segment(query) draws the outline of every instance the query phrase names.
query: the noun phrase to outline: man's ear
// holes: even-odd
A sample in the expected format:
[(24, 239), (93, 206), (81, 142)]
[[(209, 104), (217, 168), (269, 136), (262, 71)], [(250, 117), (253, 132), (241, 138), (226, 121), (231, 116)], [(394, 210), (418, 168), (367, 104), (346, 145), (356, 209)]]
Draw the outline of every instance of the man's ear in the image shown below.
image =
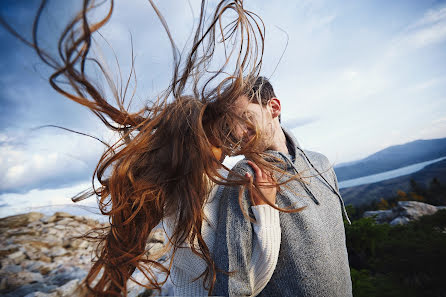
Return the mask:
[(271, 108), (272, 118), (276, 118), (276, 117), (280, 116), (281, 112), (281, 104), (279, 99), (275, 97), (274, 97), (270, 99), (269, 103)]

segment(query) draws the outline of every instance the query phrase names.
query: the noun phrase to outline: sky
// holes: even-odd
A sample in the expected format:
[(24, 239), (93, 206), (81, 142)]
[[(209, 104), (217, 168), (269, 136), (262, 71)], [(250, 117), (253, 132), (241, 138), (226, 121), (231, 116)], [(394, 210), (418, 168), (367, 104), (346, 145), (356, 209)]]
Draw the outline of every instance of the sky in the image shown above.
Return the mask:
[[(323, 0), (285, 1), (245, 0), (244, 5), (262, 18), (266, 26), (265, 47), (262, 75), (270, 78), (277, 96), (282, 101), (282, 124), (291, 130), (303, 148), (324, 153), (334, 165), (360, 159), (387, 147), (416, 140), (446, 137), (446, 1), (412, 0), (382, 1), (360, 0), (333, 1)], [(93, 135), (110, 142), (116, 138), (91, 112), (57, 93), (47, 82), (51, 71), (37, 57), (36, 53), (11, 36), (4, 28), (0, 26), (0, 210), (0, 217), (25, 201), (33, 200), (38, 205), (58, 204), (63, 193), (69, 198), (72, 193), (88, 186), (94, 169), (105, 147), (94, 139), (52, 128), (35, 129), (43, 125), (58, 125)], [(116, 1), (111, 21), (99, 32), (114, 47), (124, 78), (130, 74), (131, 55), (130, 36), (132, 36), (137, 82), (134, 104), (141, 106), (167, 86), (171, 71), (171, 50), (167, 37), (148, 0)], [(166, 20), (179, 49), (187, 45), (193, 25), (199, 12), (200, 1), (155, 1)], [(57, 49), (57, 36), (80, 6), (78, 1), (53, 1), (44, 13), (39, 33), (43, 47), (53, 54)], [(27, 38), (31, 37), (31, 25), (40, 1), (6, 0), (0, 3), (1, 16)], [(113, 73), (118, 74), (111, 51), (101, 37), (97, 36), (96, 42), (103, 49), (93, 52), (98, 56), (103, 56)], [(213, 0), (207, 4), (211, 11), (217, 1)], [(227, 164), (233, 164), (235, 160), (226, 160)]]

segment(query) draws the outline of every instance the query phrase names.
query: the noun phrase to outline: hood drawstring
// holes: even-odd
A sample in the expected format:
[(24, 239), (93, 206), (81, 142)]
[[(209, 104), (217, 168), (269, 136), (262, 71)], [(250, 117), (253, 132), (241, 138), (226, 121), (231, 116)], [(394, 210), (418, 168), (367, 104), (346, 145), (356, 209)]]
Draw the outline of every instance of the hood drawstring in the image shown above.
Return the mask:
[[(339, 192), (335, 189), (333, 187), (325, 178), (316, 168), (304, 152), (299, 146), (294, 146), (299, 149), (307, 161), (311, 166), (322, 178), (325, 182), (330, 188), (338, 197), (341, 204), (342, 210), (345, 217), (348, 223), (351, 225), (351, 222), (346, 211), (344, 202)], [(316, 204), (318, 205), (320, 204), (318, 200), (317, 200), (315, 196), (305, 184), (305, 183), (301, 182), (305, 190)], [(285, 158), (286, 161), (291, 164), (296, 173), (299, 173), (293, 162), (289, 160), (289, 158), (285, 155), (283, 153), (279, 152), (280, 155)], [(297, 151), (296, 153), (296, 159), (297, 157)]]
[(306, 159), (310, 164), (329, 186), (332, 190), (338, 197), (340, 201), (344, 215), (348, 223), (351, 225), (351, 222), (348, 216), (345, 206), (344, 202), (339, 192), (334, 188), (315, 167), (304, 152), (303, 150), (298, 147), (299, 149), (305, 157)]
[[(311, 191), (306, 185), (306, 184), (299, 180), (299, 181), (305, 190), (306, 192), (317, 205), (321, 204), (320, 203), (315, 196)], [(299, 173), (297, 169), (291, 160), (289, 160), (289, 158), (281, 152), (278, 152), (293, 168), (296, 173), (298, 174)]]

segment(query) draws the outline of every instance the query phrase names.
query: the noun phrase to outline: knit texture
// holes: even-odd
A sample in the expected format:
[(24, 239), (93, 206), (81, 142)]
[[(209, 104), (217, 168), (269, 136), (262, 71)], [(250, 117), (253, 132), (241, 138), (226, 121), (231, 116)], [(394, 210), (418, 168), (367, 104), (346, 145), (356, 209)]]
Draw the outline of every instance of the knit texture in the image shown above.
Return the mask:
[[(282, 187), (277, 196), (277, 206), (284, 208), (290, 207), (294, 208), (307, 207), (298, 213), (288, 213), (280, 212), (281, 242), (277, 265), (270, 280), (259, 296), (300, 296), (339, 297), (352, 296), (352, 290), (342, 213), (348, 219), (343, 202), (338, 190), (336, 176), (327, 158), (320, 153), (302, 150), (297, 142), (289, 132), (284, 130), (286, 137), (294, 149), (295, 161), (293, 162), (284, 154), (274, 151), (266, 152), (283, 160), (287, 164), (282, 168), (292, 174), (299, 172), (309, 184), (294, 180)], [(239, 187), (225, 187), (221, 194), (215, 244), (213, 251), (214, 258), (218, 267), (225, 270), (235, 272), (230, 276), (222, 273), (218, 274), (214, 295), (231, 296), (251, 296), (257, 293), (249, 272), (254, 233), (251, 223), (243, 216), (238, 200)], [(233, 170), (243, 175), (247, 172), (254, 174), (245, 159), (236, 164)], [(247, 191), (243, 192), (242, 206), (247, 212), (251, 206)], [(288, 177), (282, 177), (279, 182), (284, 181)], [(323, 176), (317, 176), (320, 171)]]
[[(253, 253), (250, 272), (252, 281), (256, 292), (260, 292), (267, 284), (273, 273), (277, 262), (280, 246), (280, 240), (281, 236), (280, 227), (279, 212), (268, 205), (258, 205), (251, 208), (257, 223), (252, 223), (255, 231)], [(206, 262), (201, 258), (193, 253), (188, 245), (184, 244), (182, 249), (178, 249), (174, 257), (170, 276), (174, 287), (175, 296), (208, 296), (208, 292), (204, 287), (204, 277), (196, 279), (207, 267)], [(202, 235), (210, 251), (213, 251), (214, 241), (216, 236), (215, 232), (217, 228), (217, 220), (219, 201), (223, 187), (216, 186), (211, 193), (210, 198), (204, 208), (204, 212), (207, 219), (202, 226)], [(163, 222), (167, 236), (171, 236), (175, 222), (172, 218), (168, 218)]]

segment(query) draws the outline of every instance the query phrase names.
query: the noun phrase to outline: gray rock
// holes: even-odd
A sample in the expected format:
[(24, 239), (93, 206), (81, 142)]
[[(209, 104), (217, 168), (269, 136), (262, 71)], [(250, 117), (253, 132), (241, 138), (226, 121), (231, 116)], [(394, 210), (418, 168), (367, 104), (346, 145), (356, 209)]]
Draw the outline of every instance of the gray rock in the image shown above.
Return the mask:
[(159, 229), (160, 230), (156, 230), (151, 234), (150, 241), (150, 242), (157, 243), (164, 243), (165, 239), (165, 232), (163, 230)]
[(422, 202), (414, 201), (398, 201), (398, 205), (390, 210), (368, 211), (364, 212), (363, 217), (373, 217), (377, 223), (390, 223), (391, 225), (404, 224), (408, 223), (409, 221), (416, 220), (425, 215), (432, 215), (440, 209), (446, 208), (446, 207), (439, 206), (439, 207), (428, 204)]
[(381, 223), (388, 222), (394, 219), (394, 218), (399, 214), (391, 210), (380, 210), (376, 211), (365, 211), (363, 217), (374, 217), (376, 222)]
[(49, 293), (37, 292), (33, 292), (31, 293), (30, 293), (24, 296), (25, 297), (59, 297), (59, 294), (57, 292)]
[(56, 257), (67, 255), (69, 252), (65, 249), (61, 247), (56, 247), (52, 249), (51, 248), (50, 254), (51, 256)]
[(400, 216), (394, 219), (390, 222), (390, 225), (394, 226), (395, 225), (402, 225), (406, 224), (411, 221), (410, 220), (409, 218), (402, 216)]
[(60, 296), (72, 296), (73, 294), (78, 288), (80, 284), (80, 282), (78, 279), (74, 279), (70, 281), (58, 288), (56, 291)]
[(431, 215), (437, 212), (438, 211), (437, 207), (432, 205), (421, 202), (415, 201), (398, 201), (398, 204), (396, 208), (397, 212), (401, 215), (413, 220), (419, 219), (422, 216), (427, 215)]
[(2, 273), (11, 274), (15, 274), (21, 271), (22, 269), (22, 267), (18, 265), (7, 265), (7, 266), (2, 268)]

